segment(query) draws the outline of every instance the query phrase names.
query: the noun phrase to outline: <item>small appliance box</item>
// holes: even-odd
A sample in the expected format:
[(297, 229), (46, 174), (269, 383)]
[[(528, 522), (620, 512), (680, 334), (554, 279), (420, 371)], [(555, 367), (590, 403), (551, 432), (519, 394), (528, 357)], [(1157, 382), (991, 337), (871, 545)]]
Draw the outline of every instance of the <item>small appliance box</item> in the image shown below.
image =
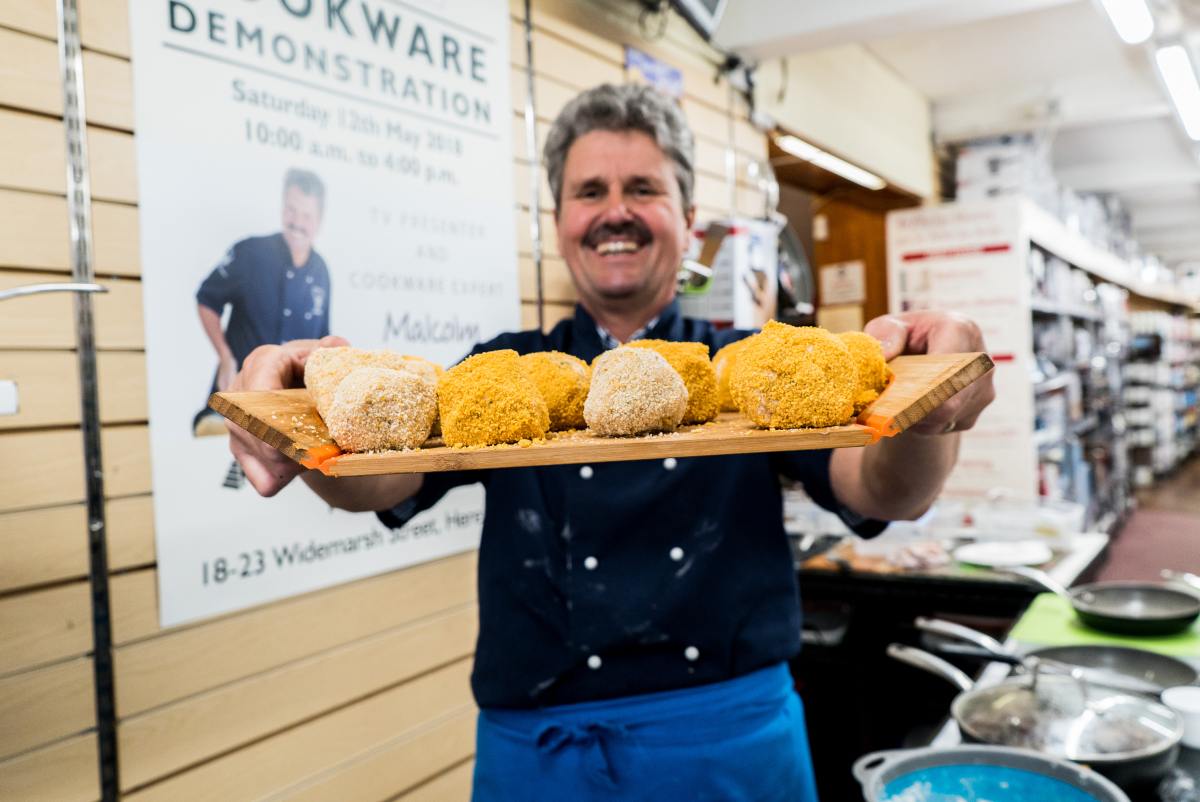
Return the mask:
[[(740, 329), (759, 329), (776, 314), (778, 279), (778, 225), (772, 221), (750, 218), (735, 217), (716, 221), (730, 229), (712, 265), (713, 276), (703, 293), (685, 293), (679, 297), (684, 315), (709, 320), (719, 325), (728, 325)], [(706, 229), (698, 229), (694, 234), (693, 247), (689, 253), (689, 259), (698, 256)]]

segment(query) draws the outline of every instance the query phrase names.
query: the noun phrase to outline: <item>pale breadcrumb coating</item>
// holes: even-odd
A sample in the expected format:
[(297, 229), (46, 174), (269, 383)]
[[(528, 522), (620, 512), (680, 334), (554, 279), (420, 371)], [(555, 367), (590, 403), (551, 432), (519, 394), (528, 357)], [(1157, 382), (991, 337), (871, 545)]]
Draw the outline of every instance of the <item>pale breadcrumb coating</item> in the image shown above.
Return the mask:
[(854, 414), (857, 415), (874, 402), (886, 387), (891, 371), (885, 362), (881, 344), (877, 339), (863, 332), (845, 332), (837, 335), (848, 349), (857, 369), (853, 400)]
[(584, 417), (591, 432), (603, 436), (629, 436), (651, 432), (672, 431), (680, 424), (688, 405), (688, 390), (683, 380), (662, 355), (652, 349), (620, 347), (600, 355), (593, 364), (591, 387), (584, 406)]
[(696, 342), (678, 342), (650, 339), (628, 342), (627, 347), (648, 348), (662, 355), (683, 380), (688, 391), (689, 399), (681, 424), (687, 425), (705, 423), (715, 418), (719, 411), (716, 375), (710, 358), (708, 345)]
[(757, 335), (752, 336), (735, 341), (718, 350), (712, 360), (717, 382), (718, 404), (721, 412), (726, 412), (738, 411), (738, 407), (732, 396), (729, 385), (729, 379), (736, 361), (738, 352)]
[(325, 421), (332, 438), (343, 451), (352, 452), (397, 450), (420, 447), (428, 437), (437, 407), (436, 388), (430, 382), (410, 372), (374, 367), (362, 367), (354, 370), (341, 381), (328, 408)]
[(760, 426), (770, 428), (826, 427), (847, 424), (853, 417), (853, 400), (857, 369), (847, 348), (838, 338), (823, 329), (812, 327), (795, 327), (771, 321), (755, 339), (740, 351), (730, 378), (731, 392), (741, 411)]
[(363, 367), (376, 367), (396, 370), (404, 369), (403, 357), (389, 349), (367, 350), (346, 346), (328, 348), (317, 348), (309, 354), (305, 367), (304, 382), (321, 418), (325, 421), (327, 412), (340, 383), (354, 370)]
[(536, 386), (525, 374), (516, 351), (506, 349), (473, 355), (445, 372), (438, 382), (437, 391), (443, 438), (447, 446), (482, 446), (544, 438), (550, 422), (547, 406)]
[(528, 353), (519, 358), (524, 371), (537, 387), (548, 408), (551, 431), (581, 429), (586, 426), (583, 411), (591, 380), (591, 370), (587, 363), (571, 355), (556, 351)]

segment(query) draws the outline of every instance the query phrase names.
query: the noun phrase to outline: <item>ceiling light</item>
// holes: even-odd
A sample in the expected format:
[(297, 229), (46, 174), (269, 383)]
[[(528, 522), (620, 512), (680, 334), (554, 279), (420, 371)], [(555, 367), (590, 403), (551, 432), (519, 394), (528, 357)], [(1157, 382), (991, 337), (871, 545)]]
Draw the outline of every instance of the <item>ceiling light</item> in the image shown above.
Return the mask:
[(1100, 0), (1111, 20), (1120, 38), (1128, 44), (1138, 44), (1147, 40), (1154, 30), (1154, 20), (1144, 0)]
[(1155, 61), (1189, 138), (1200, 141), (1200, 84), (1183, 45), (1172, 45), (1155, 51)]
[(791, 135), (784, 135), (776, 139), (776, 144), (785, 151), (801, 159), (812, 163), (869, 189), (874, 190), (883, 189), (887, 184), (886, 180), (830, 154)]

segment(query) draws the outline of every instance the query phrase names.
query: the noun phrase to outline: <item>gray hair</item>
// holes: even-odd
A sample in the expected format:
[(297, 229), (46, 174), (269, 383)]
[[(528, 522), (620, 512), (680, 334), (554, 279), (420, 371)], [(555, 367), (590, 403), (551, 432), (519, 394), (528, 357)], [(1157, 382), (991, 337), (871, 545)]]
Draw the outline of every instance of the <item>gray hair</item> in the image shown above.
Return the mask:
[(663, 152), (673, 161), (685, 211), (691, 208), (694, 182), (694, 140), (683, 112), (669, 97), (654, 88), (634, 83), (618, 86), (606, 84), (584, 91), (565, 106), (551, 127), (545, 144), (544, 155), (549, 182), (557, 209), (561, 204), (564, 166), (570, 148), (579, 137), (596, 130), (620, 132), (637, 131), (649, 135)]
[(304, 194), (316, 198), (320, 215), (323, 217), (324, 208), (325, 188), (320, 178), (313, 172), (292, 168), (287, 173), (285, 177), (284, 190), (285, 197), (289, 188), (296, 187)]

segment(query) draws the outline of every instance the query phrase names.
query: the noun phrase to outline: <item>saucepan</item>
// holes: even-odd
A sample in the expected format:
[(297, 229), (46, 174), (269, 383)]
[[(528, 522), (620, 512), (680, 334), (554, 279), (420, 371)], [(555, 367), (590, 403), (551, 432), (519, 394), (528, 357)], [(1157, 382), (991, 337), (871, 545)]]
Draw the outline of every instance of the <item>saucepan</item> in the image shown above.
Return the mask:
[(1111, 781), (1083, 766), (1028, 750), (993, 746), (964, 745), (959, 747), (886, 750), (865, 755), (855, 762), (851, 772), (862, 787), (865, 802), (887, 802), (918, 799), (986, 799), (992, 802), (1045, 802), (1049, 800), (1063, 800), (1071, 802), (1129, 802), (1129, 798)]
[(971, 644), (978, 649), (946, 648), (945, 651), (1009, 663), (1031, 672), (1037, 663), (1042, 670), (1075, 676), (1093, 685), (1158, 696), (1167, 688), (1194, 684), (1198, 677), (1197, 671), (1181, 660), (1141, 649), (1106, 645), (1086, 645), (1047, 647), (1036, 649), (1023, 656), (1014, 656), (999, 642), (985, 634), (954, 622), (918, 617), (913, 624), (923, 631)]
[(1087, 765), (1123, 787), (1138, 786), (1156, 782), (1172, 768), (1178, 756), (1184, 726), (1178, 715), (1151, 697), (1092, 685), (1067, 675), (1046, 674), (1036, 668), (1027, 676), (1012, 678), (992, 686), (977, 688), (965, 673), (940, 658), (922, 650), (894, 643), (886, 651), (891, 657), (947, 679), (962, 690), (951, 704), (951, 713), (966, 741), (1029, 749)]
[(1025, 567), (1010, 567), (1003, 570), (1032, 580), (1065, 599), (1072, 607), (1083, 623), (1096, 629), (1119, 634), (1139, 636), (1154, 636), (1174, 634), (1187, 629), (1200, 615), (1200, 598), (1196, 594), (1164, 583), (1112, 581), (1082, 585), (1069, 590), (1043, 571)]

